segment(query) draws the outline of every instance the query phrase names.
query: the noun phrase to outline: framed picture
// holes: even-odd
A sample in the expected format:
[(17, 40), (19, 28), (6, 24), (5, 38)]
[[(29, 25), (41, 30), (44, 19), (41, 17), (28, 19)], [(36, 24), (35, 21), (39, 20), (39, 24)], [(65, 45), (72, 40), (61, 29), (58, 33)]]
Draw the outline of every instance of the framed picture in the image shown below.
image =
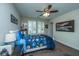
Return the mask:
[(15, 16), (11, 14), (11, 22), (15, 24), (18, 24), (18, 21)]
[(48, 24), (46, 24), (45, 27), (46, 28), (48, 29)]
[(63, 31), (70, 32), (74, 32), (74, 20), (69, 20), (71, 21), (68, 21), (56, 23), (56, 31)]

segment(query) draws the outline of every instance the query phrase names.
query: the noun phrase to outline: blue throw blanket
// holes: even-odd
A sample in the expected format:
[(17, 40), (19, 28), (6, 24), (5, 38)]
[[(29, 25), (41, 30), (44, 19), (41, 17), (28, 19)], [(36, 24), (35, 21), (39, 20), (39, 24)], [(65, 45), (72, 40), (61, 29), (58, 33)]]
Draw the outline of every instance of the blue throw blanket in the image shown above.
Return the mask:
[(24, 35), (24, 38), (22, 38), (22, 36), (21, 32), (17, 32), (16, 35), (16, 46), (21, 45), (22, 43), (23, 46), (22, 51), (27, 51), (25, 50), (35, 48), (43, 46), (47, 46), (48, 49), (54, 49), (55, 48), (55, 44), (52, 38), (46, 35), (26, 35), (28, 34)]

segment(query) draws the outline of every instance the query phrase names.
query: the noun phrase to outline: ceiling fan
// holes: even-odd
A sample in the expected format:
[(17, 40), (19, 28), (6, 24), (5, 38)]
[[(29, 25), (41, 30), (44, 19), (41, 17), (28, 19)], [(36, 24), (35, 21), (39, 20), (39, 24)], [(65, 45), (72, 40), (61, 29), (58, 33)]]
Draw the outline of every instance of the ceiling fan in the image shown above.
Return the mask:
[(41, 12), (43, 13), (39, 16), (45, 16), (46, 17), (50, 16), (51, 13), (55, 13), (59, 11), (57, 10), (52, 10), (52, 5), (48, 5), (46, 9), (45, 7), (43, 11), (37, 10), (35, 11), (37, 12)]

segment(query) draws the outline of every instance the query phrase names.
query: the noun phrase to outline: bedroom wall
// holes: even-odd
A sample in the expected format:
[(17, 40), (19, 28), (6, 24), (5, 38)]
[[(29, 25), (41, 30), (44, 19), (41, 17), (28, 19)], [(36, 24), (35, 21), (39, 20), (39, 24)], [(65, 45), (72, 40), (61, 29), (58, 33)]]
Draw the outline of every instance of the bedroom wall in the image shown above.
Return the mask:
[[(17, 11), (12, 4), (8, 3), (10, 4), (6, 3), (0, 3), (0, 44), (4, 42), (5, 38), (5, 34), (6, 34), (11, 30), (15, 30), (19, 29), (20, 23), (20, 17)], [(13, 23), (11, 23), (10, 19), (11, 21), (10, 15), (13, 14), (18, 20), (18, 25), (17, 25)]]
[[(53, 22), (53, 33), (55, 40), (66, 45), (78, 50), (79, 50), (79, 9), (75, 9), (77, 10), (74, 10), (65, 14), (63, 14), (63, 15), (51, 20), (50, 22)], [(68, 32), (56, 31), (56, 26), (55, 28), (56, 23), (65, 21), (69, 21), (70, 20), (74, 20), (75, 22), (75, 32)]]

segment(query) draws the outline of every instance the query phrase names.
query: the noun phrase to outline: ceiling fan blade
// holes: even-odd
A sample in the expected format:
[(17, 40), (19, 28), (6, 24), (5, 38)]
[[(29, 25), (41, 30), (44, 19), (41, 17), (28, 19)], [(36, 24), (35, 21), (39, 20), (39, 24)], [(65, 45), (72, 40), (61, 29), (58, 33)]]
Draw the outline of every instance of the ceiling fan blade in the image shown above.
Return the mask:
[(54, 11), (50, 11), (50, 13), (54, 13), (59, 11), (57, 10), (52, 10)]
[(44, 14), (39, 15), (42, 16)]
[(35, 12), (44, 12), (42, 11), (36, 10), (38, 11)]
[(52, 5), (48, 5), (48, 9), (51, 9)]

